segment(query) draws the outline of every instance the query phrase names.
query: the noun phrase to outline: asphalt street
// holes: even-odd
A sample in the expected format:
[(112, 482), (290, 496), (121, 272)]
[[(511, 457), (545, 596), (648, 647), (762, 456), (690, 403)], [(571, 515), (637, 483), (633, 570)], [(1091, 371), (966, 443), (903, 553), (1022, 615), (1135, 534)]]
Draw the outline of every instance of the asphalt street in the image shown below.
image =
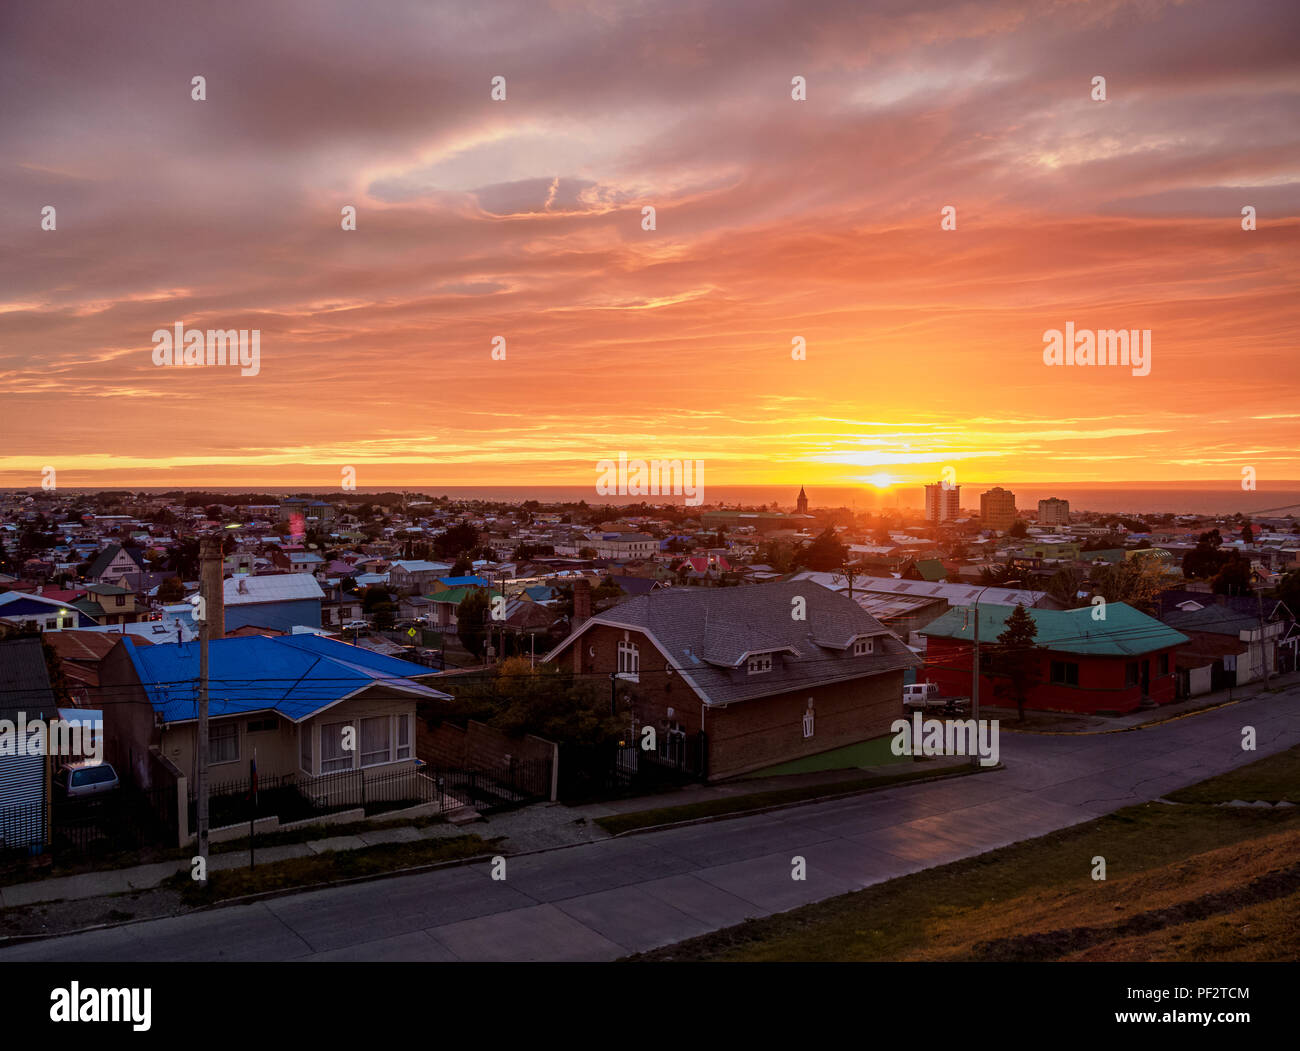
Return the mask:
[[(0, 961), (363, 960), (367, 961), (544, 960), (607, 960), (664, 945), (1041, 835), (1147, 800), (1300, 743), (1300, 687), (1135, 732), (1088, 736), (1000, 735), (1004, 769), (972, 777), (910, 786), (760, 815), (614, 839), (508, 859), (505, 880), (493, 880), (489, 862), (416, 875), (390, 878), (2, 948)], [(1257, 750), (1242, 751), (1242, 727), (1256, 729)], [(806, 862), (806, 879), (792, 879), (795, 857)]]

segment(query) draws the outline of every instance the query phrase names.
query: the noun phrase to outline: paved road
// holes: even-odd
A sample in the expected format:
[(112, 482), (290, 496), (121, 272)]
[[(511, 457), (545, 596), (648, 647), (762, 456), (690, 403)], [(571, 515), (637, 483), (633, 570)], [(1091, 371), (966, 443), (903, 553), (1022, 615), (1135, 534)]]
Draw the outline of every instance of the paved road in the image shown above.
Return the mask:
[[(1162, 794), (1300, 743), (1300, 686), (1284, 694), (1263, 697), (1140, 732), (1088, 737), (1002, 735), (1002, 758), (1008, 769), (965, 779), (914, 786), (750, 817), (619, 839), (509, 859), (506, 881), (493, 881), (487, 863), (294, 895), (252, 904), (20, 945), (0, 952), (0, 960), (108, 961), (237, 960), (605, 960), (667, 944), (1059, 829)], [(1257, 728), (1257, 752), (1241, 751), (1242, 726)], [(793, 856), (806, 858), (806, 880), (791, 879)]]

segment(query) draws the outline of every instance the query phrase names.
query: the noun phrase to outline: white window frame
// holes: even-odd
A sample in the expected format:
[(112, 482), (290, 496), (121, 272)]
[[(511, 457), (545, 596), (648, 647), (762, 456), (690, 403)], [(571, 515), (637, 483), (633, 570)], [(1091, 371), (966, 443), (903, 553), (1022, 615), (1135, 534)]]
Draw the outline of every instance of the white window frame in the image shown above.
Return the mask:
[[(357, 750), (359, 768), (366, 768), (390, 764), (393, 760), (395, 740), (393, 716), (389, 715), (363, 717), (357, 721), (358, 738), (360, 746)], [(363, 751), (365, 739), (365, 728), (367, 723), (382, 723), (385, 728), (386, 742), (383, 751)], [(379, 759), (366, 758), (383, 755)]]
[[(355, 769), (357, 750), (342, 751), (342, 756), (335, 756), (327, 758), (325, 754), (327, 741), (326, 730), (338, 729), (341, 743), (341, 729), (354, 724), (350, 722), (324, 724), (320, 725), (320, 757), (318, 765), (321, 775)], [(339, 764), (344, 757), (348, 761), (346, 766), (337, 765), (327, 768), (327, 764)]]
[(753, 654), (748, 658), (747, 665), (747, 673), (750, 675), (771, 673), (773, 666), (773, 655), (770, 653)]
[(810, 739), (814, 736), (815, 730), (815, 716), (812, 702), (810, 698), (809, 704), (802, 718), (802, 724), (803, 738)]
[[(209, 752), (208, 760), (209, 766), (223, 765), (240, 762), (241, 749), (239, 727), (239, 723), (235, 721), (212, 723), (209, 728), (208, 748)], [(221, 731), (222, 740), (228, 740), (230, 736), (227, 731), (232, 728), (235, 745), (235, 755), (228, 759), (216, 759), (214, 753), (214, 747), (216, 740), (213, 731)]]
[(870, 655), (874, 653), (874, 639), (867, 637), (855, 639), (853, 646), (853, 656)]
[(618, 661), (618, 676), (626, 681), (639, 682), (639, 650), (637, 644), (627, 640), (620, 640), (617, 647)]
[[(394, 717), (396, 721), (395, 733), (393, 739), (395, 759), (399, 761), (413, 758), (414, 736), (412, 722), (412, 716), (408, 714), (402, 714)], [(402, 736), (404, 732), (406, 736), (406, 743), (402, 745)]]

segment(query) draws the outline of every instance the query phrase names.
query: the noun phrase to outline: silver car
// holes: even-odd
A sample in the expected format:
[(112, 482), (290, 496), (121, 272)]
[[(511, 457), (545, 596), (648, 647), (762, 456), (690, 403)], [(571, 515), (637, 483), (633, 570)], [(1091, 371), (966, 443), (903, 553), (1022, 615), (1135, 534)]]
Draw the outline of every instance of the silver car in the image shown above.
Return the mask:
[(117, 790), (120, 784), (118, 776), (110, 764), (104, 763), (86, 762), (66, 765), (61, 768), (55, 778), (55, 785), (60, 796), (67, 799), (77, 799), (105, 794)]

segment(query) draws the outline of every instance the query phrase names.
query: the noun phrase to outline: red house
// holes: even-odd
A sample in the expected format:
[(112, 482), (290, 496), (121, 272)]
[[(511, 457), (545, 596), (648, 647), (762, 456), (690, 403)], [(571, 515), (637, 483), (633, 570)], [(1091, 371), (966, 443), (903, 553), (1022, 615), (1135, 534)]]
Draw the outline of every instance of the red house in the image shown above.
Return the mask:
[[(1120, 602), (1071, 610), (1027, 609), (1037, 628), (1036, 641), (1041, 648), (1039, 684), (1030, 691), (1025, 707), (1040, 710), (1091, 713), (1125, 713), (1174, 701), (1176, 673), (1173, 651), (1189, 641), (1184, 635)], [(971, 693), (973, 617), (969, 607), (956, 607), (920, 631), (927, 639), (925, 680), (939, 684), (942, 695), (963, 696)], [(979, 605), (982, 671), (987, 668), (984, 656), (1002, 633), (1014, 606)], [(995, 680), (981, 674), (980, 697), (983, 704), (1010, 704), (994, 694)]]

